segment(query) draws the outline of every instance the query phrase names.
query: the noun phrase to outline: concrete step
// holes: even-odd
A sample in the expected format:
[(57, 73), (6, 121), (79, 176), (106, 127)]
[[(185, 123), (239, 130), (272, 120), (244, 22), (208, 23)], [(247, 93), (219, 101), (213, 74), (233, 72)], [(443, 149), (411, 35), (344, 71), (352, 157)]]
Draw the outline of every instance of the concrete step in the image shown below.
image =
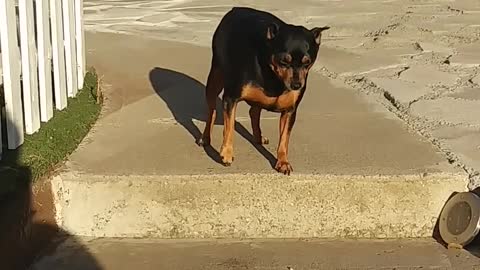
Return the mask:
[(464, 175), (433, 173), (425, 175), (370, 176), (297, 174), (287, 177), (276, 174), (217, 174), (203, 175), (127, 176), (63, 175), (55, 178), (53, 184), (57, 198), (58, 222), (69, 232), (78, 235), (102, 237), (208, 238), (291, 238), (308, 237), (331, 238), (395, 238), (430, 237), (441, 209), (453, 191), (465, 189), (466, 184)]
[(195, 270), (260, 269), (282, 270), (339, 269), (394, 269), (398, 270), (415, 269), (480, 269), (479, 251), (449, 250), (430, 240), (348, 241), (303, 240), (259, 240), (237, 241), (226, 240), (214, 241), (199, 241), (120, 239), (88, 239), (71, 237), (61, 245), (51, 254), (42, 258), (33, 266), (31, 270), (128, 270), (135, 269), (139, 270), (156, 269)]

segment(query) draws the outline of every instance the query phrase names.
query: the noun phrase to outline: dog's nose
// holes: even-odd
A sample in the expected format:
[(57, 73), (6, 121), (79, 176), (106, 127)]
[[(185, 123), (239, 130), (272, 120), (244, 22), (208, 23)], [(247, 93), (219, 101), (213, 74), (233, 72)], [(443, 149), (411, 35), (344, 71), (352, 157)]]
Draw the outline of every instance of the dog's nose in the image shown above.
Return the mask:
[(300, 82), (292, 82), (291, 85), (291, 89), (294, 90), (299, 90), (302, 86)]

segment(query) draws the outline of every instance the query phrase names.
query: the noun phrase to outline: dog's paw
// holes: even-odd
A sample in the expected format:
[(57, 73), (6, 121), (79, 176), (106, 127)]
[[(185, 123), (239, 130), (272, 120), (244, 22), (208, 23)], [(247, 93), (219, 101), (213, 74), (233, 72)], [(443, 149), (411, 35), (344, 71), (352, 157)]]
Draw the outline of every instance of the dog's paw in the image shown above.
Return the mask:
[(233, 162), (234, 159), (233, 154), (233, 148), (231, 147), (222, 147), (221, 152), (220, 150), (220, 154), (222, 161), (223, 165), (226, 166), (230, 166)]
[(265, 145), (269, 144), (269, 139), (267, 137), (261, 136), (260, 138), (256, 138), (255, 141), (256, 143), (261, 145)]
[(293, 173), (293, 169), (292, 167), (288, 161), (279, 161), (281, 160), (277, 161), (275, 168), (277, 171), (285, 175), (290, 175), (292, 171)]
[(205, 147), (210, 145), (210, 138), (204, 137), (202, 137), (198, 139), (197, 138), (196, 142), (198, 146)]

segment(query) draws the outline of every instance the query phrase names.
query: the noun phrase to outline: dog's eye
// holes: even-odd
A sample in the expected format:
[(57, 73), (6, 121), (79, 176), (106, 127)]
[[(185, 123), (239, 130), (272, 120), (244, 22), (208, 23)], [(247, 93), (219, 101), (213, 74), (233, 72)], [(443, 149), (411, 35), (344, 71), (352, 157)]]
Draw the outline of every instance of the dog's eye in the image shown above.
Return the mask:
[(280, 65), (284, 67), (289, 67), (290, 65), (290, 63), (283, 59), (281, 60), (280, 61)]
[(303, 66), (307, 66), (308, 67), (312, 62), (310, 58), (311, 57), (305, 56), (303, 57), (301, 63), (302, 61)]

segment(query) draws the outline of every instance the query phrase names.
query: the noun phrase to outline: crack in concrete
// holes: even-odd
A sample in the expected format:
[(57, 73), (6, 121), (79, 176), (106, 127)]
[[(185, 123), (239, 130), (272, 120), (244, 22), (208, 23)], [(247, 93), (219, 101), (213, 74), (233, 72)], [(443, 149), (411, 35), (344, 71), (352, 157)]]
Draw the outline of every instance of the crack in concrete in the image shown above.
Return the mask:
[(364, 34), (364, 37), (374, 37), (374, 40), (378, 39), (378, 37), (387, 35), (396, 30), (410, 19), (410, 16), (408, 12), (404, 13), (406, 14), (399, 15), (395, 15), (400, 17), (396, 18), (391, 19), (393, 22), (384, 27), (382, 27), (374, 31), (370, 31)]
[(410, 69), (410, 66), (404, 66), (400, 71), (396, 72), (395, 76), (398, 78), (400, 78), (401, 74), (406, 71)]
[[(441, 84), (432, 85), (431, 87), (432, 91), (427, 94), (420, 97), (409, 102), (408, 107), (409, 108), (414, 104), (420, 101), (429, 100), (434, 100), (448, 95), (456, 92), (462, 88), (472, 88), (477, 85), (473, 82), (473, 78), (475, 78), (477, 68), (475, 68), (475, 76), (470, 73), (462, 76), (462, 75), (458, 76), (460, 77), (455, 84), (449, 86)], [(389, 91), (386, 88), (385, 91)]]
[[(352, 75), (346, 76), (338, 75), (330, 71), (325, 67), (319, 70), (321, 74), (332, 79), (342, 79), (344, 83), (356, 90), (360, 93), (372, 96), (389, 111), (393, 113), (406, 124), (409, 130), (415, 132), (428, 141), (443, 154), (448, 162), (454, 166), (463, 170), (468, 176), (469, 183), (468, 188), (472, 190), (480, 186), (480, 172), (464, 163), (460, 157), (450, 149), (446, 144), (434, 137), (430, 131), (433, 125), (426, 120), (420, 117), (412, 115), (408, 112), (410, 103), (408, 107), (399, 102), (386, 90), (378, 86), (373, 82), (364, 76)], [(435, 123), (439, 121), (431, 121)]]

